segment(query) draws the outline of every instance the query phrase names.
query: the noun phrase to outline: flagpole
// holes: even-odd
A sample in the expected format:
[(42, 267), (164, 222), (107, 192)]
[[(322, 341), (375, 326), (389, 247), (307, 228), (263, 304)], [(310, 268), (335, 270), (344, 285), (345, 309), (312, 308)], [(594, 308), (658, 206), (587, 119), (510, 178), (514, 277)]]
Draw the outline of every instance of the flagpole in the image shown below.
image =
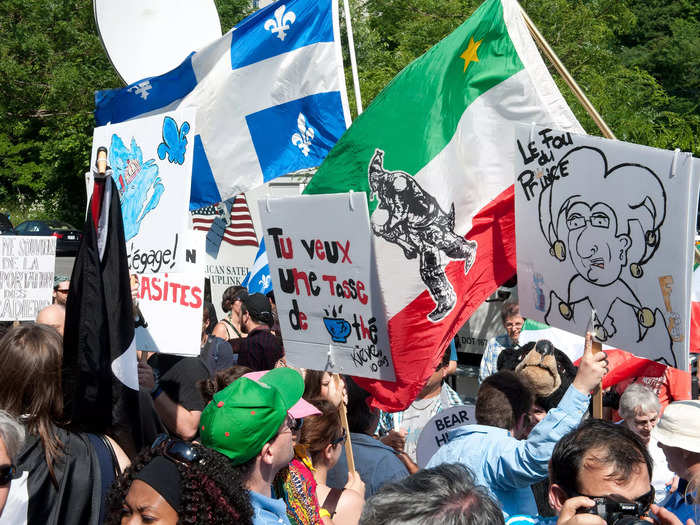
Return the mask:
[(351, 66), (355, 96), (356, 107), (358, 116), (363, 112), (363, 108), (361, 98), (358, 72), (355, 53), (354, 42), (349, 4), (350, 0), (343, 0), (344, 11), (346, 22), (346, 28)]
[(611, 139), (616, 139), (616, 137), (593, 106), (584, 93), (553, 50), (536, 27), (523, 8), (519, 6), (522, 15), (526, 25), (537, 45), (550, 60), (556, 69), (565, 81), (584, 108), (594, 121), (602, 133), (604, 137)]

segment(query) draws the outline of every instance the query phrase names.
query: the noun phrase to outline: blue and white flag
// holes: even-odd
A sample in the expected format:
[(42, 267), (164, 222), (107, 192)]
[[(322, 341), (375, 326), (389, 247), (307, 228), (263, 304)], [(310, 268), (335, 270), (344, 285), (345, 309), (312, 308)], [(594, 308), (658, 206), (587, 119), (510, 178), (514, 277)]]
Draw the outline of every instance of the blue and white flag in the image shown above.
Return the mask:
[(248, 273), (242, 282), (241, 285), (247, 288), (249, 294), (258, 293), (266, 294), (273, 289), (265, 246), (264, 238), (262, 239), (254, 262)]
[(136, 82), (124, 88), (96, 92), (95, 119), (99, 126), (172, 110), (178, 107), (196, 106), (197, 135), (194, 140), (194, 156), (190, 210), (225, 200), (279, 176), (319, 165), (350, 123), (350, 117), (342, 61), (337, 0), (280, 0), (252, 14), (219, 39), (191, 55), (172, 71)]

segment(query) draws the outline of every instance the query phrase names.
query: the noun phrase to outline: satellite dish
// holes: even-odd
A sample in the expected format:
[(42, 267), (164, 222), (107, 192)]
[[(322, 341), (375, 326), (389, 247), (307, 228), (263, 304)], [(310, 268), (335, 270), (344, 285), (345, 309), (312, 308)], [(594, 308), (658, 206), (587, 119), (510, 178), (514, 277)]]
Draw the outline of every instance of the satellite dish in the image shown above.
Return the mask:
[(221, 37), (221, 27), (214, 0), (93, 0), (94, 13), (99, 35), (110, 61), (124, 81), (129, 84), (144, 78), (162, 74), (176, 67), (192, 52)]

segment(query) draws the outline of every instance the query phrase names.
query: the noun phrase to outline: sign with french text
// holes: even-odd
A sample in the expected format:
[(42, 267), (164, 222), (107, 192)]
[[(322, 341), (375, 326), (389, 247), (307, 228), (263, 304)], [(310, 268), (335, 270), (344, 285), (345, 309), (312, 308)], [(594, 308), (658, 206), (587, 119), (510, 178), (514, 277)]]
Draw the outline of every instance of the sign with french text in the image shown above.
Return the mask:
[(0, 307), (0, 321), (18, 321), (35, 320), (38, 312), (52, 303), (52, 295), (54, 283), (55, 254), (56, 250), (56, 238), (51, 236), (8, 236), (0, 236), (0, 291), (2, 299)]
[(583, 136), (541, 127), (518, 126), (515, 139), (516, 159), (515, 190), (518, 290), (520, 309), (523, 316), (582, 336), (592, 318), (598, 341), (680, 369), (688, 368), (691, 275), (698, 192), (698, 169), (691, 155), (589, 136)]
[(182, 244), (182, 232), (189, 228), (189, 205), (194, 139), (196, 132), (194, 119), (195, 109), (189, 108), (168, 113), (94, 128), (91, 165), (95, 165), (98, 147), (105, 147), (108, 151), (108, 165), (120, 195), (129, 268), (131, 273), (139, 274), (189, 271), (186, 265)]
[(385, 320), (373, 291), (377, 289), (366, 197), (364, 193), (303, 196), (273, 199), (258, 202), (272, 280), (287, 361), (295, 366), (385, 380), (394, 380), (393, 363), (389, 347)]

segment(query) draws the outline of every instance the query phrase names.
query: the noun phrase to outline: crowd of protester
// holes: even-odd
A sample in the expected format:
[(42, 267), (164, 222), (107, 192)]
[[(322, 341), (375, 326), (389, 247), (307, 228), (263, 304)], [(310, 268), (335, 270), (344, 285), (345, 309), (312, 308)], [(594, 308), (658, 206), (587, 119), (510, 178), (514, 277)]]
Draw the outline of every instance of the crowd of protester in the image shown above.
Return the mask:
[[(112, 435), (78, 432), (64, 416), (62, 374), (62, 322), (54, 307), (33, 322), (9, 328), (0, 341), (0, 523), (61, 524), (219, 523), (312, 525), (487, 524), (568, 524), (642, 523), (641, 518), (664, 525), (697, 524), (700, 516), (697, 487), (700, 482), (700, 401), (667, 399), (665, 405), (645, 381), (628, 381), (616, 402), (617, 422), (591, 418), (591, 395), (609, 369), (605, 352), (593, 353), (589, 337), (577, 367), (550, 340), (518, 345), (523, 320), (515, 303), (505, 303), (502, 316), (505, 333), (490, 341), (483, 359), (475, 403), (476, 423), (451, 429), (448, 440), (421, 470), (417, 464), (416, 447), (421, 431), (437, 413), (464, 402), (444, 379), (454, 368), (454, 348), (448, 348), (413, 403), (402, 412), (385, 413), (367, 404), (371, 395), (350, 378), (315, 370), (297, 370), (286, 363), (272, 298), (233, 287), (225, 292), (222, 306), (226, 316), (218, 323), (213, 305), (204, 304), (200, 357), (141, 353), (138, 368), (142, 398), (150, 402), (149, 427), (157, 437), (134, 457), (128, 458)], [(354, 469), (349, 470), (348, 450), (352, 450)]]

